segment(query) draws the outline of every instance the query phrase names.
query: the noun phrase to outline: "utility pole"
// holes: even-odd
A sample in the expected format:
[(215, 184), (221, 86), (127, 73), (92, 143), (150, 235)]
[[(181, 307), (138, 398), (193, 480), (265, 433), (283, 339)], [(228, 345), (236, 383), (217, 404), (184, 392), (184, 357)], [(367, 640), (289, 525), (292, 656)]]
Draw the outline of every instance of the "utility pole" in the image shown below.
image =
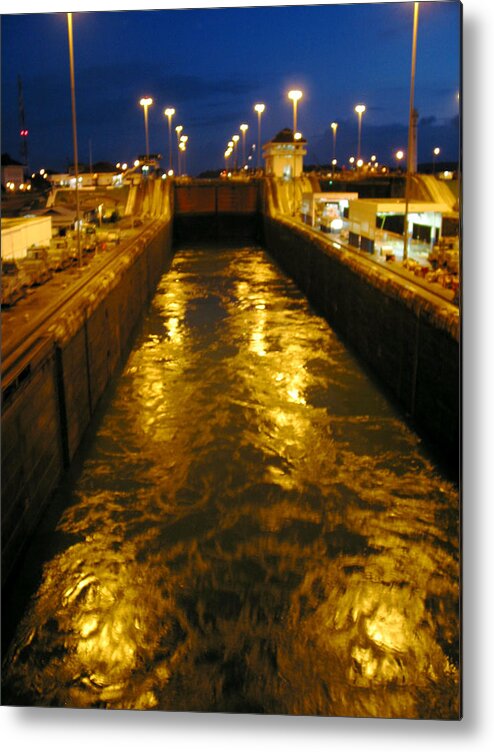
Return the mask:
[(416, 58), (417, 36), (419, 9), (419, 2), (414, 2), (414, 9), (411, 72), (410, 95), (409, 115), (408, 138), (407, 165), (405, 196), (404, 233), (403, 261), (408, 258), (409, 243), (408, 230), (408, 220), (411, 185), (411, 179), (414, 139), (413, 129), (414, 125), (414, 98), (415, 76)]

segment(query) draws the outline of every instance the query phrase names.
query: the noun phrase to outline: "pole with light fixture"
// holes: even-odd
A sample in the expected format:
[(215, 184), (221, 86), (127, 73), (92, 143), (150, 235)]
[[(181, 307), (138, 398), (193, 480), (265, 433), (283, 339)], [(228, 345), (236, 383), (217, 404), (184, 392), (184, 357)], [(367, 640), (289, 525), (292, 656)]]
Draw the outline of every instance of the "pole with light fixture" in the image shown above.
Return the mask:
[(244, 123), (240, 125), (240, 129), (242, 133), (242, 171), (245, 167), (246, 163), (246, 132), (248, 129), (248, 124)]
[(288, 97), (293, 103), (293, 133), (297, 132), (297, 105), (298, 101), (302, 98), (303, 92), (299, 90), (290, 90), (288, 93)]
[(164, 114), (168, 119), (168, 130), (169, 152), (169, 171), (173, 171), (172, 143), (172, 126), (171, 124), (172, 118), (175, 113), (175, 109), (173, 107), (169, 107), (164, 110)]
[(411, 185), (411, 166), (413, 143), (413, 127), (414, 105), (415, 72), (416, 62), (417, 35), (419, 11), (419, 2), (414, 2), (414, 9), (412, 43), (411, 78), (410, 89), (409, 121), (408, 130), (408, 142), (407, 165), (405, 196), (404, 233), (403, 261), (408, 258), (409, 237), (408, 228), (408, 220)]
[(366, 111), (366, 106), (363, 104), (357, 104), (354, 109), (358, 116), (358, 143), (357, 158), (357, 162), (361, 157), (361, 140), (362, 118), (363, 113)]
[(145, 132), (146, 146), (146, 160), (149, 160), (149, 146), (148, 123), (148, 109), (153, 103), (153, 99), (150, 97), (144, 97), (140, 99), (139, 104), (143, 107), (144, 113)]
[(265, 110), (265, 106), (263, 103), (259, 103), (254, 106), (254, 110), (257, 112), (258, 118), (258, 135), (257, 158), (257, 168), (260, 169), (261, 145), (261, 115)]
[(435, 159), (440, 153), (440, 149), (439, 147), (435, 147), (433, 151), (433, 173), (431, 174), (435, 175)]

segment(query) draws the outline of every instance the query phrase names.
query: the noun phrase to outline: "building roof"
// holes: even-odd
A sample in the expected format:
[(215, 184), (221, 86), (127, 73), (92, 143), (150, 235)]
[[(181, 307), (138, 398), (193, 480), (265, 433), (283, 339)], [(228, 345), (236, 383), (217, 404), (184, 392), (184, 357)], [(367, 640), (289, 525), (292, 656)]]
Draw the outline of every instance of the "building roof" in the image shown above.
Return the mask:
[[(352, 201), (350, 205), (374, 207), (376, 214), (384, 213), (401, 214), (405, 214), (405, 205), (406, 203), (404, 198), (389, 198), (375, 199), (372, 198), (368, 199), (359, 199)], [(408, 209), (409, 213), (435, 212), (442, 213), (450, 212), (450, 207), (443, 203), (413, 199), (409, 201)]]
[(14, 159), (7, 153), (2, 153), (1, 156), (1, 166), (23, 166), (22, 164)]
[(292, 129), (288, 128), (283, 128), (271, 141), (271, 143), (307, 143), (307, 140), (305, 138), (295, 139)]

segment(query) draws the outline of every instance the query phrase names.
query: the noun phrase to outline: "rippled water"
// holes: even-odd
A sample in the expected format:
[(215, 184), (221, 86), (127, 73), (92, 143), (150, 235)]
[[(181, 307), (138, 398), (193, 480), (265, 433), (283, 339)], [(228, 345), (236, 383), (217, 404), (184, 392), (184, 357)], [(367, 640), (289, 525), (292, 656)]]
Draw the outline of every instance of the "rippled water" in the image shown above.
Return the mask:
[(458, 489), (438, 471), (418, 440), (323, 320), (314, 314), (303, 297), (258, 248), (192, 249), (178, 251), (170, 272), (163, 279), (51, 541), (44, 542), (56, 552), (44, 565), (41, 583), (19, 625), (4, 670), (4, 703), (58, 706), (426, 718), (458, 717)]

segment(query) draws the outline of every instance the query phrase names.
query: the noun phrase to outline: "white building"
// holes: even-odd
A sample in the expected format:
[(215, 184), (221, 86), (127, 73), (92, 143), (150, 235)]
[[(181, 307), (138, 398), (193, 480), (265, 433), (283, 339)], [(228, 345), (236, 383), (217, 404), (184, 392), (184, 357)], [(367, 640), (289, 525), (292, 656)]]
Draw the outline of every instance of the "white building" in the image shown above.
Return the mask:
[(51, 217), (22, 218), (2, 218), (1, 223), (1, 255), (3, 259), (17, 259), (25, 257), (28, 248), (33, 245), (49, 245), (52, 235), (52, 224)]
[[(373, 254), (376, 239), (379, 233), (378, 226), (386, 216), (405, 215), (406, 203), (404, 199), (382, 198), (384, 199), (361, 199), (350, 201), (348, 222), (350, 243)], [(419, 226), (425, 227), (429, 238), (429, 243), (431, 247), (441, 234), (443, 214), (450, 212), (450, 207), (444, 203), (418, 200), (413, 199), (409, 202), (407, 220), (409, 237), (412, 237), (414, 230)]]
[[(299, 134), (294, 134), (291, 129), (286, 128), (281, 131), (269, 142), (263, 145), (263, 157), (265, 161), (265, 175), (279, 178), (288, 179), (299, 177), (303, 174), (303, 157), (307, 154), (306, 146), (308, 141)], [(300, 137), (294, 138), (299, 135)]]

